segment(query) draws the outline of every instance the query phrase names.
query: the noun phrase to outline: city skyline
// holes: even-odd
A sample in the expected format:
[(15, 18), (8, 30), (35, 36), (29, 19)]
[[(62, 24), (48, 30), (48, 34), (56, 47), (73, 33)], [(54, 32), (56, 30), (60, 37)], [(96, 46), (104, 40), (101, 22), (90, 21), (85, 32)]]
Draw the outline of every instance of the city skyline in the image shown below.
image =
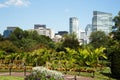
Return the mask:
[(34, 24), (46, 24), (47, 27), (53, 29), (55, 32), (60, 31), (69, 31), (69, 18), (72, 17), (77, 17), (79, 20), (79, 28), (83, 30), (84, 30), (87, 24), (91, 24), (92, 23), (92, 19), (93, 11), (100, 11), (110, 13), (114, 14), (113, 15), (113, 17), (117, 15), (118, 14), (120, 5), (119, 6), (120, 1), (109, 0), (109, 2), (107, 1), (87, 0), (82, 0), (84, 1), (78, 0), (60, 0), (58, 1), (54, 0), (48, 1), (50, 0), (36, 0), (38, 1), (30, 0), (0, 0), (0, 11), (1, 9), (0, 18), (0, 34), (3, 34), (3, 32), (6, 28), (8, 26), (17, 26), (24, 30), (31, 29), (35, 28), (34, 27)]

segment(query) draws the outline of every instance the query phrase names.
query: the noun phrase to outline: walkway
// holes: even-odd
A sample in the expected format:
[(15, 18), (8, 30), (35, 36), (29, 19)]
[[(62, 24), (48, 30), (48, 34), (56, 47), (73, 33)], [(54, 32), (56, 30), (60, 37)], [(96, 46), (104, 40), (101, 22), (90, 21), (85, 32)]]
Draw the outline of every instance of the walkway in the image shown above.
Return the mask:
[[(89, 80), (93, 80), (93, 78), (89, 78), (80, 76), (76, 76), (76, 79), (75, 78), (75, 76), (71, 75), (65, 75), (64, 78), (66, 80)], [(24, 77), (24, 72), (13, 72), (12, 71), (11, 76)], [(0, 72), (0, 76), (9, 76), (9, 73), (7, 72)], [(27, 75), (31, 74), (27, 72), (26, 75)]]

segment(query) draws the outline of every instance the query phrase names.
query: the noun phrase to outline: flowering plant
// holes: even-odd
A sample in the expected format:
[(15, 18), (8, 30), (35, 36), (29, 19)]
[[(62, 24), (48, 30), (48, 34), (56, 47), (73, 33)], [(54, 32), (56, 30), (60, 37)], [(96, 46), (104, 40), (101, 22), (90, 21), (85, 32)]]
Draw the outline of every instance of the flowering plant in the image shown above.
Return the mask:
[(42, 66), (38, 66), (40, 67), (35, 67), (34, 66), (33, 71), (31, 75), (27, 76), (25, 80), (64, 80), (62, 76), (63, 76), (61, 72), (56, 71), (52, 70), (50, 70)]

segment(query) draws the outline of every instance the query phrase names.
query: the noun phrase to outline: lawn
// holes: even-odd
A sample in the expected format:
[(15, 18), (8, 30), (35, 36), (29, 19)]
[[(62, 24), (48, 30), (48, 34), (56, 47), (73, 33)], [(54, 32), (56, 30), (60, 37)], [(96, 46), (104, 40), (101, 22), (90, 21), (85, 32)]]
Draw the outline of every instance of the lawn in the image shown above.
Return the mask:
[(0, 80), (24, 80), (24, 78), (22, 77), (8, 76), (0, 76)]
[[(94, 76), (93, 80), (117, 80), (113, 78), (112, 78), (110, 74), (111, 74), (110, 69), (109, 67), (104, 67), (102, 70), (98, 69), (95, 73), (95, 78)], [(88, 77), (92, 78), (93, 77), (93, 73), (84, 72), (80, 72), (80, 74), (81, 75), (79, 76)], [(78, 75), (79, 73), (77, 72), (67, 72), (67, 74), (74, 75)]]

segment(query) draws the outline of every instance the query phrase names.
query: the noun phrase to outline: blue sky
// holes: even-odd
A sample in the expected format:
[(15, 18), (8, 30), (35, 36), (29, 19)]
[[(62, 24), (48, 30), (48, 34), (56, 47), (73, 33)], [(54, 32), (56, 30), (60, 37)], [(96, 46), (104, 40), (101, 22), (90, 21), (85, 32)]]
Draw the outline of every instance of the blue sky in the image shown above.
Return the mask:
[(45, 25), (49, 28), (52, 28), (55, 32), (60, 31), (69, 31), (69, 18), (72, 17), (78, 17), (79, 21), (79, 28), (83, 30), (86, 26), (87, 24), (91, 24), (92, 22), (93, 12), (94, 10), (111, 13), (113, 14), (113, 17), (118, 14), (118, 13), (120, 10), (120, 0), (0, 0), (0, 33), (3, 34), (3, 32), (6, 28), (8, 26), (18, 26), (22, 29), (25, 30), (29, 29), (33, 29), (34, 28), (34, 24), (47, 24)]

